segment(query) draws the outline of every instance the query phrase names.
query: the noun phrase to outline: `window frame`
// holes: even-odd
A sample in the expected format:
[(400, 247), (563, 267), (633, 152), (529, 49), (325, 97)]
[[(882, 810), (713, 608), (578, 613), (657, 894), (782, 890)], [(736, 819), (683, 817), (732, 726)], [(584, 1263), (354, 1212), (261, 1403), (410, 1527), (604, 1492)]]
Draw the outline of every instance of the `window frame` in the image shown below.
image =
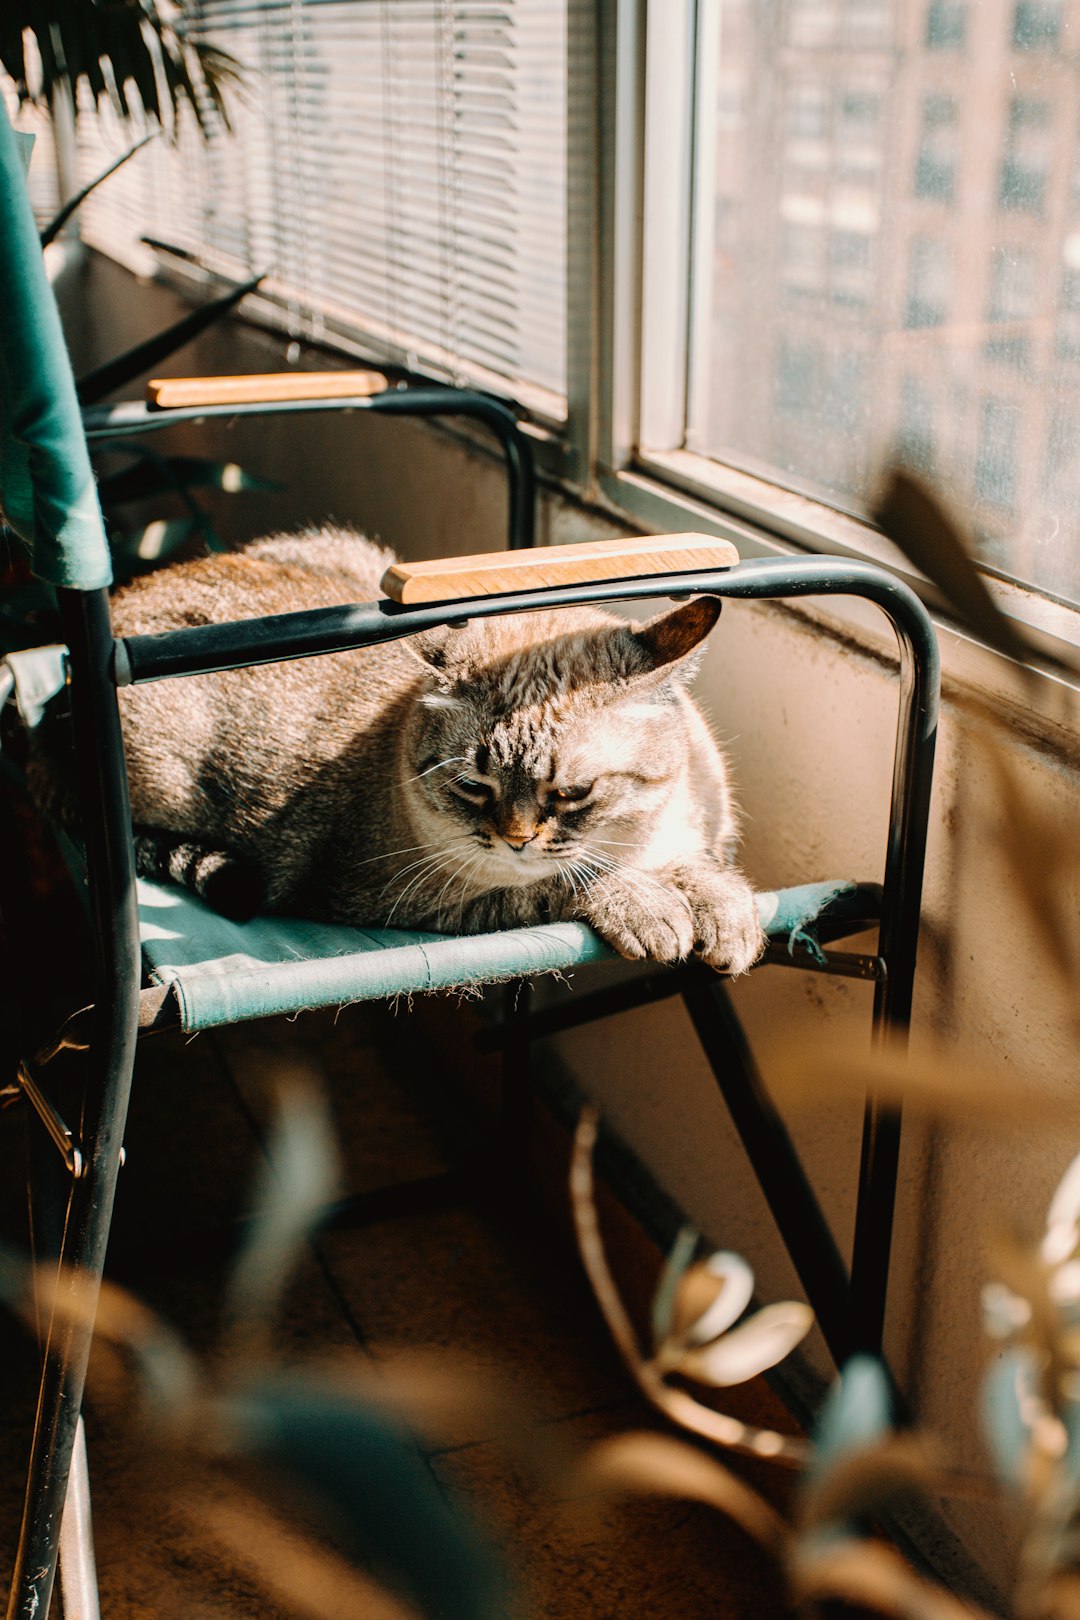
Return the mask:
[[(707, 319), (700, 245), (696, 265), (691, 253), (693, 211), (706, 193), (705, 164), (694, 173), (694, 111), (700, 94), (701, 42), (717, 24), (714, 0), (570, 0), (570, 108), (591, 97), (592, 117), (571, 120), (569, 151), (572, 204), (576, 174), (579, 203), (586, 194), (597, 210), (590, 230), (568, 230), (571, 385), (565, 446), (561, 455), (541, 455), (541, 465), (559, 473), (591, 503), (633, 524), (659, 531), (691, 528), (731, 539), (746, 557), (810, 551), (877, 562), (906, 581), (946, 625), (949, 609), (937, 589), (906, 560), (867, 517), (830, 506), (745, 467), (705, 458), (687, 441), (644, 452), (642, 427), (660, 421), (672, 440), (671, 402), (680, 392), (691, 410), (703, 384), (685, 358), (693, 354), (695, 320)], [(1059, 660), (1080, 648), (1080, 607), (980, 564), (999, 609), (1025, 629), (1036, 659)], [(1007, 690), (1006, 661), (951, 624), (952, 663), (959, 677), (987, 690)], [(662, 406), (653, 403), (643, 418), (641, 388), (684, 318), (685, 347)], [(669, 231), (647, 259), (651, 176), (662, 174)], [(649, 4), (663, 11), (663, 28), (648, 29)], [(700, 43), (696, 55), (685, 50), (688, 38)], [(1063, 677), (1043, 669), (1055, 689)], [(683, 252), (681, 286), (677, 269), (679, 244)]]

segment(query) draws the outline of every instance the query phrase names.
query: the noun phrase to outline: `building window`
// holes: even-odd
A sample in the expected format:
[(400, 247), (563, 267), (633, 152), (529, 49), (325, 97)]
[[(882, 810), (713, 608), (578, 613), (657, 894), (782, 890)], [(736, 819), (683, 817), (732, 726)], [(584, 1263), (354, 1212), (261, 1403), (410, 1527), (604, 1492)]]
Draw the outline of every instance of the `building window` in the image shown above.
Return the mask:
[(1053, 0), (1018, 0), (1013, 17), (1013, 46), (1021, 50), (1054, 49), (1058, 44), (1061, 28), (1061, 5)]
[(914, 189), (917, 196), (948, 201), (953, 201), (957, 155), (958, 124), (956, 103), (951, 96), (935, 94), (924, 97), (922, 107), (921, 139), (916, 164)]
[(987, 317), (991, 326), (998, 328), (987, 338), (986, 351), (989, 358), (1020, 366), (1026, 365), (1030, 358), (1030, 326), (1036, 311), (1037, 283), (1037, 262), (1034, 250), (1029, 247), (997, 247), (992, 252), (990, 295)]
[(980, 415), (979, 434), (974, 471), (974, 484), (977, 495), (993, 505), (1011, 509), (1015, 502), (1017, 477), (1016, 460), (1020, 406), (998, 398), (983, 399)]
[(825, 275), (824, 257), (825, 247), (825, 234), (822, 224), (791, 219), (785, 222), (782, 237), (783, 279), (786, 287), (796, 292), (820, 293), (824, 289)]
[(949, 244), (942, 238), (917, 237), (910, 244), (908, 288), (903, 325), (908, 329), (936, 327), (945, 323), (951, 295), (952, 262)]
[(925, 40), (928, 49), (958, 49), (964, 45), (966, 36), (967, 12), (966, 0), (932, 0), (927, 11)]
[(897, 455), (903, 464), (926, 477), (933, 477), (937, 466), (933, 405), (929, 392), (921, 379), (908, 373), (902, 380), (899, 418), (896, 436)]
[(817, 391), (815, 387), (816, 361), (815, 352), (811, 345), (796, 343), (784, 337), (778, 349), (775, 385), (775, 396), (778, 409), (788, 415), (804, 415), (812, 412)]
[(1080, 268), (1066, 267), (1063, 275), (1056, 333), (1055, 351), (1059, 358), (1072, 361), (1080, 359)]
[(1025, 97), (1011, 99), (1004, 154), (999, 177), (998, 202), (1003, 210), (1042, 214), (1052, 155), (1052, 124), (1050, 103)]
[(829, 245), (830, 294), (835, 301), (843, 303), (864, 303), (871, 295), (873, 288), (873, 236), (867, 232), (848, 229), (835, 229), (830, 234)]

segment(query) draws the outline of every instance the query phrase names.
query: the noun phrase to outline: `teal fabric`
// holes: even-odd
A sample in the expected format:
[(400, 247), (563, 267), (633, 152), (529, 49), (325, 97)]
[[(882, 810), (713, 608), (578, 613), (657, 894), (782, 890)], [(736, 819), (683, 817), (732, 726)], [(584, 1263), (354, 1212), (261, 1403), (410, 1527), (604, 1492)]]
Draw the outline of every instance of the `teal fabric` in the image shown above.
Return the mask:
[[(386, 929), (359, 930), (280, 917), (261, 917), (243, 925), (230, 922), (178, 887), (139, 880), (139, 898), (144, 957), (152, 982), (174, 986), (184, 1030), (190, 1032), (259, 1017), (405, 994), (497, 982), (614, 959), (615, 953), (582, 923), (558, 923), (477, 936), (451, 936)], [(804, 935), (824, 907), (857, 888), (852, 882), (825, 882), (758, 895), (759, 912), (769, 937), (782, 940)]]
[(8, 524), (31, 545), (33, 572), (51, 584), (92, 590), (109, 584), (112, 577), (110, 555), (79, 413), (72, 372), (27, 193), (21, 151), (0, 100), (0, 507)]

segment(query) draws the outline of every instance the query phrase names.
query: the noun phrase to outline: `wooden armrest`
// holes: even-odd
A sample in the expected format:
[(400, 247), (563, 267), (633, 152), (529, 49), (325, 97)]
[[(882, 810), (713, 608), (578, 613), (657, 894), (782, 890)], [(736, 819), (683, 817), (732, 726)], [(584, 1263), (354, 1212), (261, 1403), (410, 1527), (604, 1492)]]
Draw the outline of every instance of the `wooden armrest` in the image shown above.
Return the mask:
[(567, 585), (683, 572), (704, 568), (730, 568), (740, 561), (738, 551), (731, 542), (702, 534), (688, 533), (610, 540), (413, 563), (397, 563), (385, 572), (380, 586), (389, 598), (405, 605), (515, 592), (546, 586)]
[(153, 379), (147, 385), (148, 403), (159, 410), (194, 407), (372, 396), (386, 390), (387, 378), (379, 371), (365, 370), (336, 372), (301, 372), (215, 377)]

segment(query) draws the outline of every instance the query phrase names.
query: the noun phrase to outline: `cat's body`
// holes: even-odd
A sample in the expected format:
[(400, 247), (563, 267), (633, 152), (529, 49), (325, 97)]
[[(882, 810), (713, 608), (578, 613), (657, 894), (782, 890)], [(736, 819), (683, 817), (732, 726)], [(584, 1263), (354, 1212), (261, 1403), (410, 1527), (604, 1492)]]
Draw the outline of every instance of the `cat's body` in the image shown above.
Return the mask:
[[(370, 649), (126, 689), (121, 696), (139, 866), (145, 875), (178, 877), (227, 910), (266, 909), (341, 922), (468, 932), (573, 916), (588, 921), (623, 954), (673, 960), (696, 948), (714, 965), (743, 971), (760, 951), (761, 935), (750, 887), (728, 862), (735, 828), (725, 763), (700, 713), (683, 688), (690, 653), (715, 621), (716, 604), (698, 600), (636, 628), (602, 611), (585, 608), (490, 619)], [(391, 554), (350, 533), (325, 531), (260, 541), (233, 555), (208, 558), (147, 576), (116, 593), (113, 618), (118, 636), (374, 598)]]

